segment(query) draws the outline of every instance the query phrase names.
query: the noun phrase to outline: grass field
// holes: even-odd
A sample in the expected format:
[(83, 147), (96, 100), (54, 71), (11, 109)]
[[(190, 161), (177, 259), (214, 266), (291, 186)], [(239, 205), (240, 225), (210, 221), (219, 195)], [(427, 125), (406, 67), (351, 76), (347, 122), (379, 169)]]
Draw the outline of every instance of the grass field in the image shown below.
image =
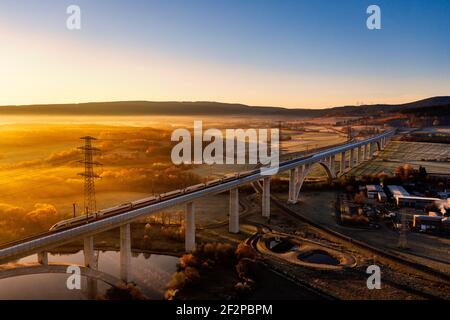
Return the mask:
[(292, 133), (290, 141), (283, 141), (281, 145), (282, 147), (283, 153), (287, 153), (296, 152), (325, 147), (329, 145), (343, 143), (348, 140), (345, 135), (334, 132), (303, 132), (301, 133)]
[(450, 158), (450, 145), (446, 144), (398, 141), (391, 141), (384, 150), (380, 152), (374, 160), (363, 163), (348, 173), (357, 176), (367, 174), (377, 174), (383, 172), (390, 174), (393, 174), (396, 168), (404, 164), (409, 164), (415, 168), (421, 166), (425, 167), (428, 173), (446, 174), (450, 174), (450, 162), (446, 161), (428, 161), (431, 159), (445, 159)]
[[(335, 132), (331, 132), (324, 127), (316, 126), (313, 129), (324, 131), (304, 132), (299, 132), (291, 130), (287, 130), (283, 131), (283, 135), (289, 135), (292, 139), (284, 141), (281, 141), (280, 161), (288, 160), (290, 157), (301, 156), (300, 152), (302, 152), (318, 148), (322, 148), (328, 146), (343, 143), (347, 141), (347, 137), (345, 135)], [(224, 174), (255, 169), (255, 165), (238, 165), (228, 164), (226, 165), (199, 165), (194, 167), (191, 171), (207, 179), (211, 179), (223, 176)], [(323, 176), (327, 174), (321, 166), (315, 166), (310, 173), (310, 177)], [(297, 156), (296, 153), (300, 153)]]

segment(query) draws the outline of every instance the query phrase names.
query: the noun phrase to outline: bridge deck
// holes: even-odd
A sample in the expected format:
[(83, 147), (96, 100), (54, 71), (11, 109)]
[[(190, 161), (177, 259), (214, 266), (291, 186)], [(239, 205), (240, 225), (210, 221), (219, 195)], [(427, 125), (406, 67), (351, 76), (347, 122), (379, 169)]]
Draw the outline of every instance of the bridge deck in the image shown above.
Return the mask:
[[(35, 253), (40, 252), (54, 248), (84, 237), (91, 236), (112, 229), (119, 227), (167, 208), (188, 203), (193, 201), (199, 198), (224, 192), (237, 187), (260, 180), (268, 175), (261, 174), (261, 170), (255, 170), (255, 173), (244, 177), (236, 177), (216, 185), (206, 187), (200, 190), (180, 195), (174, 198), (160, 201), (138, 209), (134, 209), (120, 214), (107, 216), (98, 220), (80, 226), (76, 226), (63, 230), (49, 232), (19, 241), (0, 248), (0, 263), (20, 258)], [(349, 143), (322, 151), (312, 155), (287, 161), (281, 163), (276, 173), (284, 172), (302, 165), (315, 163), (324, 158), (338, 154), (358, 147), (370, 143), (374, 143), (385, 137), (390, 137), (395, 133), (395, 129), (365, 140)]]

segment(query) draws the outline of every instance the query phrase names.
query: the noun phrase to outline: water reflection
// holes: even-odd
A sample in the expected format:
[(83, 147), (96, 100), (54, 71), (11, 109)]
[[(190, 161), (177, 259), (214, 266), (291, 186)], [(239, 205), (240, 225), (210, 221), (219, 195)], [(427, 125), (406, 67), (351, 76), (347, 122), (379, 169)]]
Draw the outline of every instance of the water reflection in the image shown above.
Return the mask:
[[(0, 299), (45, 299), (56, 300), (63, 299), (68, 300), (91, 299), (98, 294), (103, 296), (111, 286), (101, 281), (93, 281), (82, 276), (82, 290), (71, 290), (67, 289), (66, 282), (69, 274), (40, 274), (20, 276), (0, 280)], [(162, 299), (166, 285), (172, 274), (176, 271), (177, 257), (144, 253), (134, 253), (132, 257), (132, 272), (133, 280), (144, 295), (150, 299)], [(115, 251), (98, 252), (98, 270), (119, 278), (120, 274), (120, 253)], [(65, 263), (82, 265), (84, 260), (82, 251), (74, 254), (49, 254), (49, 263)], [(37, 262), (36, 254), (22, 259), (17, 262), (21, 263), (32, 262)]]

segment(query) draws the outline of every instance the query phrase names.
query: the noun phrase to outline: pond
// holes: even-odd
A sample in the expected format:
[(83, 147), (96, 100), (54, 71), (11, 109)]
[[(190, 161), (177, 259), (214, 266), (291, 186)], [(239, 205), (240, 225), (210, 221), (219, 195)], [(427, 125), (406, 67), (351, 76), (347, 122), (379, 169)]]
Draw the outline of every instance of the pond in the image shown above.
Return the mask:
[(325, 251), (320, 250), (316, 250), (309, 252), (300, 254), (297, 259), (310, 263), (318, 264), (335, 265), (339, 265), (340, 261), (336, 258), (329, 254)]
[(281, 239), (277, 239), (273, 240), (274, 239), (267, 241), (266, 244), (270, 250), (276, 253), (285, 253), (289, 251), (294, 251), (298, 249), (298, 247), (289, 241), (287, 240)]

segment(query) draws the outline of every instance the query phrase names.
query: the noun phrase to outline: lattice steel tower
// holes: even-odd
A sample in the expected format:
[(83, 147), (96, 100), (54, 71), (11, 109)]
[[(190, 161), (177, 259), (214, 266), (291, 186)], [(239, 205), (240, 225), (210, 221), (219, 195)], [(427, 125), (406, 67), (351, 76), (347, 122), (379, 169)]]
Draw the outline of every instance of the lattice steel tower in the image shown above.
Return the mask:
[(92, 141), (97, 139), (93, 137), (89, 136), (79, 138), (85, 141), (84, 146), (77, 148), (83, 151), (84, 156), (84, 160), (78, 161), (84, 164), (85, 170), (84, 172), (78, 174), (84, 177), (84, 208), (87, 214), (96, 212), (95, 186), (95, 179), (100, 177), (94, 173), (94, 165), (100, 165), (100, 163), (93, 161), (93, 157), (95, 152), (99, 152), (101, 150), (92, 146)]

